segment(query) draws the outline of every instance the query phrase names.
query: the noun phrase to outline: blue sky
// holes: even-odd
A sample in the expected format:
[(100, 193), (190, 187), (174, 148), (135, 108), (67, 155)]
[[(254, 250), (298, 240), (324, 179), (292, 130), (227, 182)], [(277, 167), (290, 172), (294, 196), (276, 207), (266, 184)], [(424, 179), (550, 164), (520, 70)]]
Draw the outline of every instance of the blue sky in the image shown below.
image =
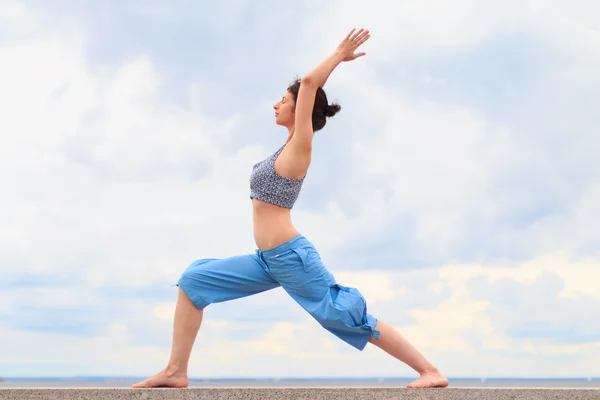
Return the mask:
[[(287, 132), (274, 124), (272, 107), (295, 77), (306, 73), (331, 52), (351, 27), (365, 26), (373, 32), (364, 58), (336, 69), (324, 89), (343, 109), (315, 138), (314, 162), (292, 217), (297, 227), (313, 241), (339, 282), (361, 289), (373, 314), (397, 327), (449, 376), (599, 376), (600, 324), (594, 317), (600, 306), (600, 174), (600, 77), (599, 5), (591, 1), (557, 5), (536, 1), (381, 2), (367, 6), (360, 2), (297, 3), (236, 1), (220, 2), (55, 2), (7, 0), (0, 5), (0, 186), (4, 187), (0, 211), (0, 375), (148, 375), (163, 367), (168, 358), (177, 278), (194, 258), (240, 255), (254, 250), (248, 180), (251, 166), (280, 146)], [(250, 362), (254, 376), (410, 376), (413, 371), (372, 347), (359, 354), (322, 329), (280, 289), (208, 308), (192, 357), (190, 374), (195, 377), (245, 376)]]

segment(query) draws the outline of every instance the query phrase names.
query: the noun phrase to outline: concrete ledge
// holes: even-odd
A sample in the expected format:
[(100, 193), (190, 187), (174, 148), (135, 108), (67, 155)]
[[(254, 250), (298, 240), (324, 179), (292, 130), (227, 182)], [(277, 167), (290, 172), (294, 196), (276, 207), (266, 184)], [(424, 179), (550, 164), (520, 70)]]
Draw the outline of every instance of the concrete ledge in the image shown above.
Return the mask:
[(600, 399), (600, 389), (547, 389), (525, 388), (521, 389), (493, 388), (486, 389), (462, 388), (428, 389), (382, 388), (199, 388), (177, 389), (136, 389), (114, 388), (34, 388), (12, 389), (0, 389), (0, 400), (72, 400), (127, 400), (131, 399), (152, 400), (156, 399), (175, 400), (233, 400), (237, 399), (250, 400), (292, 399), (321, 400), (389, 400), (393, 399), (432, 400), (509, 399), (513, 400), (520, 399), (534, 400), (541, 399)]

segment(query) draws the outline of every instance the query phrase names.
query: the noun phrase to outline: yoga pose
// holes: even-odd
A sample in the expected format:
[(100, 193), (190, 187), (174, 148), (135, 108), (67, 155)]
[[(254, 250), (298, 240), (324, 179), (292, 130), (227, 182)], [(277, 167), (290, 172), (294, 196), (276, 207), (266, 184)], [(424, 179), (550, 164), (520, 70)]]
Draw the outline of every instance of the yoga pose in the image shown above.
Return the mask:
[(370, 36), (369, 31), (352, 29), (331, 55), (306, 76), (289, 87), (280, 101), (274, 105), (276, 123), (289, 129), (287, 140), (274, 154), (254, 165), (250, 178), (250, 185), (253, 210), (254, 235), (257, 248), (256, 253), (221, 259), (203, 259), (193, 262), (183, 273), (178, 282), (178, 296), (175, 312), (171, 355), (166, 368), (154, 376), (134, 385), (133, 388), (164, 387), (188, 387), (188, 364), (193, 345), (201, 324), (204, 308), (210, 304), (236, 299), (281, 287), (325, 329), (358, 350), (363, 350), (369, 342), (413, 368), (421, 376), (407, 387), (446, 387), (448, 380), (431, 364), (395, 329), (368, 313), (365, 299), (358, 290), (339, 284), (323, 263), (314, 245), (295, 229), (291, 220), (291, 210), (298, 196), (311, 161), (313, 134), (325, 126), (326, 118), (334, 116), (340, 109), (339, 105), (329, 103), (322, 88), (331, 73), (340, 63), (354, 60), (366, 54), (355, 52)]

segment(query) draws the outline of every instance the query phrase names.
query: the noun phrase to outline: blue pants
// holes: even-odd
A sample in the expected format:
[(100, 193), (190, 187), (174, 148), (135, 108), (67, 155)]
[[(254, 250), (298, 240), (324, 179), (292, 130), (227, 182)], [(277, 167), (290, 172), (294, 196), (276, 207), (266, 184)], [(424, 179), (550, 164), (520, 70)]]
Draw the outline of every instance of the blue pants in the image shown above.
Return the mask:
[(375, 328), (378, 319), (367, 313), (366, 301), (357, 289), (343, 286), (337, 283), (333, 275), (327, 270), (314, 246), (303, 235), (298, 235), (289, 241), (272, 249), (264, 251), (258, 250), (253, 254), (220, 259), (201, 259), (194, 262), (184, 271), (177, 284), (187, 295), (199, 310), (211, 304), (240, 298), (263, 292), (280, 286), (324, 328), (355, 348), (362, 351), (371, 337), (379, 338), (379, 333)]

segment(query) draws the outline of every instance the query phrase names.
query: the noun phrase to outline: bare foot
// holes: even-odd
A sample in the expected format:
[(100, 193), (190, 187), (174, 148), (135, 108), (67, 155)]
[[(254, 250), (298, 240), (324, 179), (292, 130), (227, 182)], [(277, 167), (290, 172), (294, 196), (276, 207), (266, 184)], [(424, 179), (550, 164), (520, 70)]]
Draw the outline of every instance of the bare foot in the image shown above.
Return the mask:
[(158, 387), (177, 388), (186, 388), (188, 385), (188, 381), (187, 376), (175, 373), (168, 373), (165, 369), (154, 376), (136, 384), (132, 385), (132, 388), (154, 388)]
[(434, 371), (432, 372), (426, 372), (422, 373), (420, 377), (406, 386), (408, 388), (423, 388), (444, 387), (448, 386), (448, 380), (438, 371)]

